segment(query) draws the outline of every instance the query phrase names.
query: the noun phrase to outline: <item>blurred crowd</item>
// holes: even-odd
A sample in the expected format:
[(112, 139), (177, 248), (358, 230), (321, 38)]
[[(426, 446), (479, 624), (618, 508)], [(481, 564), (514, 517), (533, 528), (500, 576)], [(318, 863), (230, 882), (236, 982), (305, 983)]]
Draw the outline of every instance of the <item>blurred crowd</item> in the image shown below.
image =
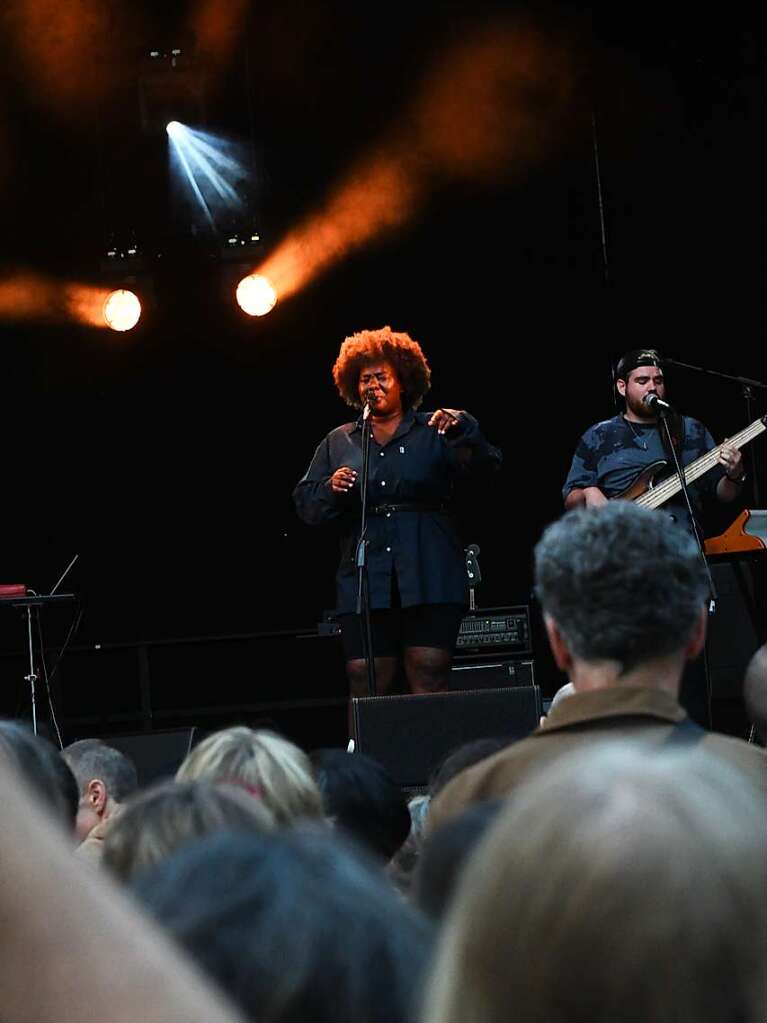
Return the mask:
[(691, 721), (677, 701), (682, 672), (704, 647), (707, 619), (707, 577), (692, 539), (664, 517), (623, 501), (602, 508), (574, 510), (546, 529), (535, 550), (536, 589), (555, 662), (567, 678), (535, 733), (514, 742), (489, 737), (460, 747), (434, 768), (428, 787), (419, 794), (403, 793), (382, 765), (360, 752), (324, 748), (307, 753), (277, 733), (237, 725), (209, 735), (191, 750), (173, 776), (141, 789), (132, 760), (104, 740), (85, 738), (59, 750), (18, 721), (0, 721), (0, 943), (0, 1018), (4, 1020), (251, 1020), (260, 1023), (474, 1023), (645, 1020), (746, 1023), (767, 1018), (767, 756), (759, 738), (767, 733), (767, 647), (755, 654), (744, 682), (744, 698), (754, 726), (754, 742), (706, 731)]

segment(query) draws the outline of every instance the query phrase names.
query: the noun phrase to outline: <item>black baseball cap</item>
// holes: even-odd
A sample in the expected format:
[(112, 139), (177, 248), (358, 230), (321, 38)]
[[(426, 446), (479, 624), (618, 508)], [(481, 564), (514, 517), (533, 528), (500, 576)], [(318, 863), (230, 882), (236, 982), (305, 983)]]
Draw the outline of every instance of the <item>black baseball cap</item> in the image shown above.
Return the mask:
[(635, 369), (641, 366), (655, 366), (660, 367), (662, 364), (662, 360), (658, 351), (653, 348), (642, 348), (632, 350), (623, 354), (617, 363), (615, 373), (616, 379), (627, 379), (628, 375)]

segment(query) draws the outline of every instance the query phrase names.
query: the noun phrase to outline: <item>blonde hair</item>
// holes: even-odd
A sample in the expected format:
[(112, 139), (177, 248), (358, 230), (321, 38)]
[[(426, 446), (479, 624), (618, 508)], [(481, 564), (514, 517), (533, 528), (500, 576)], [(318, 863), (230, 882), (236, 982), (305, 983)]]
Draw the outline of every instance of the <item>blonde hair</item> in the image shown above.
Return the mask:
[(271, 811), (279, 824), (288, 824), (299, 818), (321, 818), (323, 814), (322, 798), (314, 778), (309, 758), (294, 744), (269, 730), (253, 730), (242, 725), (220, 731), (210, 736), (197, 746), (184, 760), (177, 772), (176, 780), (202, 780), (236, 783), (256, 790), (262, 801)]
[(767, 950), (767, 815), (763, 796), (737, 770), (700, 750), (671, 753), (609, 745), (561, 758), (540, 776), (522, 786), (469, 863), (447, 922), (422, 1023), (540, 1023), (595, 1023), (673, 1020), (677, 1023), (743, 1023), (761, 1018), (765, 993), (764, 961)]
[(141, 871), (157, 864), (192, 840), (223, 832), (267, 832), (275, 829), (274, 816), (257, 798), (232, 786), (195, 781), (186, 783), (170, 782), (162, 783), (131, 799), (111, 819), (105, 833), (102, 863), (115, 876), (126, 882)]

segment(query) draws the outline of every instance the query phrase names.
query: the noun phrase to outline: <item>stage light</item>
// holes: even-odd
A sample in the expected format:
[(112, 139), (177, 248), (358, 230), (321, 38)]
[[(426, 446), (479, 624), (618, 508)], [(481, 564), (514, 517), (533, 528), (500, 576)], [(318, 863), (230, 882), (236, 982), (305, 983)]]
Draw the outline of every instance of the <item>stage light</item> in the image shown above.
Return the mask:
[(130, 330), (138, 323), (141, 315), (141, 304), (137, 296), (131, 291), (124, 289), (119, 289), (110, 293), (104, 302), (103, 315), (105, 323), (113, 330), (123, 332)]
[(193, 128), (174, 119), (166, 127), (169, 140), (169, 163), (176, 200), (189, 205), (189, 213), (215, 236), (224, 233), (224, 224), (235, 218), (241, 219), (246, 213), (248, 205), (250, 168), (247, 151), (242, 143)]
[(240, 281), (236, 290), (236, 299), (241, 309), (250, 316), (263, 316), (270, 312), (276, 303), (277, 297), (274, 289), (266, 278), (257, 274), (250, 274)]

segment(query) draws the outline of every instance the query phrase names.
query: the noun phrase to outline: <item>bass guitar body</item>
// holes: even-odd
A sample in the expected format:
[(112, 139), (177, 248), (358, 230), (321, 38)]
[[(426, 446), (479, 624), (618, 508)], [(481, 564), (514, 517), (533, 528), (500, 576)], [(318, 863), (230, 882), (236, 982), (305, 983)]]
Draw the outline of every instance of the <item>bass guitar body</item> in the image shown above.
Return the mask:
[(662, 459), (652, 463), (639, 473), (627, 489), (612, 498), (614, 500), (622, 500), (635, 501), (654, 487), (657, 479), (668, 467), (668, 463)]

